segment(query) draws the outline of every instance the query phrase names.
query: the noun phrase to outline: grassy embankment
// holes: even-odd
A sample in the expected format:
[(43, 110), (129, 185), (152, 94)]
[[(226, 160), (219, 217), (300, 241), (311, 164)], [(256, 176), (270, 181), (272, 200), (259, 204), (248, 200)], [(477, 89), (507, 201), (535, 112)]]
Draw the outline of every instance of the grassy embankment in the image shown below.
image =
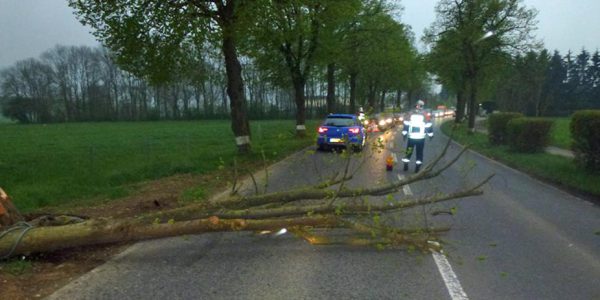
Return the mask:
[[(546, 180), (563, 187), (588, 194), (596, 197), (600, 197), (600, 175), (587, 173), (578, 168), (571, 159), (560, 156), (543, 153), (528, 154), (511, 151), (507, 146), (493, 146), (489, 144), (487, 135), (482, 133), (468, 134), (465, 126), (460, 126), (454, 130), (454, 137), (457, 142), (470, 145), (470, 148), (480, 153), (537, 177)], [(568, 121), (561, 120), (552, 132), (552, 136), (553, 144), (557, 146), (564, 145), (568, 145), (569, 137), (565, 137), (565, 131), (559, 128), (568, 128)], [(442, 124), (442, 131), (447, 134), (450, 133), (453, 123), (451, 120)]]
[[(135, 183), (181, 173), (208, 174), (219, 171), (220, 166), (231, 166), (236, 153), (229, 121), (184, 121), (178, 122), (94, 123), (40, 125), (26, 125), (6, 124), (0, 125), (0, 139), (2, 143), (0, 150), (0, 184), (12, 197), (19, 208), (25, 213), (42, 207), (68, 205), (87, 205), (108, 199), (125, 196), (135, 189)], [(236, 158), (240, 168), (258, 169), (262, 163), (262, 152), (271, 163), (314, 142), (313, 133), (317, 122), (309, 122), (308, 127), (309, 138), (301, 139), (293, 137), (294, 121), (252, 121), (252, 128), (254, 153), (249, 155)]]

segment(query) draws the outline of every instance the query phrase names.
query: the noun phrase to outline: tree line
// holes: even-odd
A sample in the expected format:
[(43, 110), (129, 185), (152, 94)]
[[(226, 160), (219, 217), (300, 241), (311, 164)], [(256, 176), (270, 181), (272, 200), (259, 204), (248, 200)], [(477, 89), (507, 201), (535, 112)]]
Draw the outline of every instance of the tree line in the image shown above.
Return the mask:
[(583, 48), (579, 54), (575, 55), (570, 51), (564, 55), (555, 50), (552, 55), (546, 49), (539, 51), (529, 51), (523, 55), (519, 55), (507, 61), (501, 68), (497, 79), (499, 83), (494, 90), (490, 91), (489, 98), (500, 110), (520, 112), (530, 116), (567, 116), (577, 110), (586, 109), (600, 109), (600, 54), (598, 50), (591, 54)]
[[(229, 112), (225, 78), (222, 74), (223, 65), (220, 60), (208, 56), (202, 63), (203, 69), (180, 75), (177, 80), (163, 83), (156, 83), (127, 71), (116, 64), (108, 49), (102, 47), (92, 48), (85, 46), (66, 46), (58, 45), (36, 58), (22, 60), (0, 71), (0, 82), (2, 111), (4, 115), (22, 123), (35, 123), (111, 121), (176, 120), (211, 119), (229, 118)], [(273, 119), (292, 118), (296, 111), (290, 91), (267, 81), (268, 74), (260, 70), (252, 60), (246, 58), (243, 62), (248, 100), (248, 116), (253, 119)], [(316, 73), (309, 80), (306, 88), (308, 117), (313, 118), (325, 114), (325, 87), (322, 74)], [(340, 96), (335, 99), (335, 110), (349, 111), (348, 105), (349, 86), (346, 81), (339, 81), (337, 87)]]
[(496, 109), (523, 113), (530, 116), (566, 116), (579, 109), (600, 107), (600, 57), (597, 50), (592, 54), (583, 49), (577, 56), (570, 52), (563, 56), (557, 50), (552, 54), (543, 48), (543, 44), (536, 39), (532, 31), (536, 29), (536, 10), (525, 6), (521, 0), (476, 1), (467, 0), (440, 0), (436, 7), (436, 20), (426, 32), (423, 41), (431, 47), (426, 56), (427, 69), (437, 76), (437, 81), (443, 86), (441, 97), (446, 98), (453, 94), (456, 98), (457, 106), (456, 123), (468, 119), (469, 129), (474, 129), (475, 116), (481, 106), (488, 111)]
[[(286, 117), (296, 118), (296, 131), (299, 136), (305, 135), (305, 119), (331, 112), (356, 112), (359, 105), (379, 110), (388, 105), (399, 105), (403, 94), (410, 101), (427, 91), (428, 82), (421, 55), (416, 51), (410, 27), (400, 22), (398, 16), (400, 9), (393, 1), (376, 0), (322, 1), (297, 0), (275, 1), (218, 0), (214, 1), (160, 1), (132, 0), (117, 2), (70, 0), (69, 5), (74, 8), (79, 21), (90, 27), (105, 49), (70, 48), (58, 47), (39, 60), (22, 61), (2, 73), (2, 90), (9, 112), (15, 115), (15, 108), (21, 109), (20, 119), (31, 122), (104, 120), (173, 119), (229, 116), (238, 147), (242, 153), (250, 149), (249, 118)], [(68, 61), (82, 61), (75, 67), (62, 59), (70, 56), (70, 52), (87, 52), (82, 59), (77, 55)], [(17, 88), (24, 81), (33, 87)], [(25, 69), (37, 69), (34, 76)]]

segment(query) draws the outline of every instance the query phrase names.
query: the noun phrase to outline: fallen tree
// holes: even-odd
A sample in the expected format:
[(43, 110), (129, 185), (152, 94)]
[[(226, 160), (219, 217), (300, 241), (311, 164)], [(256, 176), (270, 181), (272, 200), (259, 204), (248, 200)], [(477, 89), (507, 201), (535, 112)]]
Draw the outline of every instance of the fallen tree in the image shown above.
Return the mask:
[[(423, 248), (444, 229), (427, 227), (414, 229), (396, 228), (378, 222), (381, 215), (413, 207), (422, 206), (482, 194), (481, 188), (493, 175), (472, 186), (449, 193), (406, 197), (401, 200), (387, 201), (383, 203), (371, 203), (364, 197), (387, 195), (396, 192), (407, 184), (430, 179), (439, 175), (456, 162), (466, 149), (447, 162), (440, 164), (449, 147), (450, 141), (440, 155), (420, 172), (398, 181), (367, 188), (348, 188), (345, 184), (357, 170), (349, 170), (351, 156), (347, 157), (347, 162), (342, 172), (315, 186), (299, 188), (281, 192), (259, 193), (253, 178), (257, 193), (253, 195), (234, 193), (219, 201), (191, 205), (132, 218), (115, 219), (111, 218), (91, 219), (63, 216), (38, 219), (25, 223), (19, 218), (14, 219), (11, 226), (0, 227), (0, 256), (5, 258), (17, 255), (50, 251), (81, 246), (152, 239), (182, 235), (229, 231), (273, 231), (285, 228), (315, 244), (345, 243), (354, 245), (411, 244)], [(325, 234), (317, 235), (312, 230), (316, 228), (347, 228), (351, 234), (345, 237), (329, 237)]]

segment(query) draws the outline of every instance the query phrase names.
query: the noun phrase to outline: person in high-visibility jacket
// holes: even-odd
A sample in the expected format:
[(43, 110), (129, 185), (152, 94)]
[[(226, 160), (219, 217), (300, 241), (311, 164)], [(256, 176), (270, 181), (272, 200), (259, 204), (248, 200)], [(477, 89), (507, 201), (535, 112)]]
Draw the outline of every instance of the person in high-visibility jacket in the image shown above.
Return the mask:
[(424, 101), (419, 100), (417, 104), (417, 108), (410, 116), (409, 120), (405, 120), (402, 134), (405, 141), (408, 137), (408, 141), (405, 156), (402, 160), (404, 164), (404, 171), (408, 171), (409, 163), (413, 153), (416, 149), (416, 165), (415, 172), (419, 172), (420, 168), (423, 163), (423, 154), (426, 135), (431, 139), (433, 138), (433, 132), (432, 123), (426, 121), (426, 117), (421, 110)]

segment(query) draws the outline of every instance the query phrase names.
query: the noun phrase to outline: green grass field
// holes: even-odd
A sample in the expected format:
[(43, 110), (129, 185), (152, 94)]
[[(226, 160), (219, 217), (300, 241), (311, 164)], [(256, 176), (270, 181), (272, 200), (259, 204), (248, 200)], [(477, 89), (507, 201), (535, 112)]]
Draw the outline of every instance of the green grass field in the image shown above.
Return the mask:
[[(231, 164), (237, 153), (229, 121), (183, 121), (176, 122), (85, 123), (42, 125), (26, 125), (6, 124), (0, 125), (0, 139), (2, 143), (0, 150), (0, 184), (12, 197), (19, 208), (24, 212), (47, 206), (56, 206), (92, 198), (115, 198), (126, 195), (130, 184), (146, 180), (159, 178), (179, 173), (204, 173), (216, 170), (223, 164)], [(316, 122), (307, 123), (310, 138), (300, 139), (294, 137), (294, 121), (252, 121), (253, 154), (237, 158), (241, 162), (262, 160), (261, 149), (269, 161), (277, 160), (314, 142), (311, 135), (315, 130)]]
[(570, 123), (570, 118), (552, 118), (554, 124), (551, 133), (550, 145), (556, 146), (557, 147), (566, 149), (570, 149), (571, 145), (571, 136), (569, 127)]
[[(455, 140), (462, 144), (469, 144), (470, 148), (487, 156), (500, 161), (514, 168), (522, 170), (535, 176), (555, 183), (562, 186), (596, 196), (600, 196), (600, 175), (596, 174), (590, 174), (578, 169), (573, 160), (559, 156), (545, 153), (528, 154), (524, 153), (520, 153), (509, 150), (507, 146), (493, 146), (489, 144), (487, 135), (482, 133), (468, 134), (465, 127), (459, 127), (453, 132)], [(442, 126), (442, 131), (448, 135), (454, 122), (445, 122)]]

